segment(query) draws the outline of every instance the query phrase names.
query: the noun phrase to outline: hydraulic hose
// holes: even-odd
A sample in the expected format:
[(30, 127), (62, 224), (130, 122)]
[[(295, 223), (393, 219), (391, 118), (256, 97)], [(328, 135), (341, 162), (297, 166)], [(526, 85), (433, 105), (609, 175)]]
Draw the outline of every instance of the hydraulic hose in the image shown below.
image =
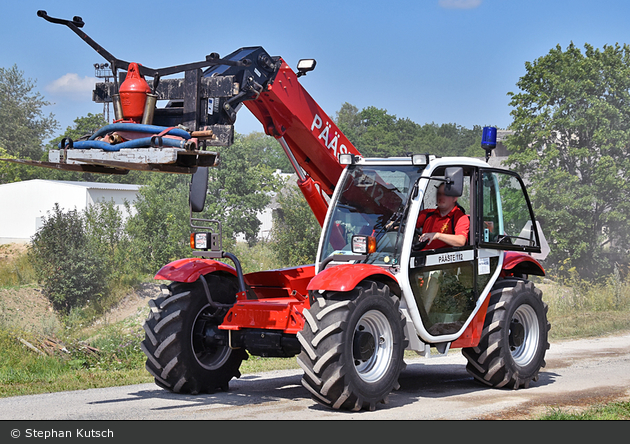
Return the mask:
[[(163, 147), (185, 148), (185, 140), (153, 136), (128, 141), (114, 145), (101, 141), (94, 140), (80, 141), (73, 142), (72, 147), (75, 149), (101, 149), (105, 151), (115, 152), (121, 149), (132, 148)], [(61, 145), (60, 143), (60, 148), (65, 148)]]
[(183, 139), (187, 140), (191, 138), (190, 133), (180, 128), (171, 128), (160, 126), (144, 124), (128, 123), (114, 123), (109, 125), (108, 125), (101, 128), (93, 134), (89, 139), (92, 140), (111, 132), (118, 131), (141, 132), (156, 135), (168, 130), (169, 130), (166, 134), (183, 138)]

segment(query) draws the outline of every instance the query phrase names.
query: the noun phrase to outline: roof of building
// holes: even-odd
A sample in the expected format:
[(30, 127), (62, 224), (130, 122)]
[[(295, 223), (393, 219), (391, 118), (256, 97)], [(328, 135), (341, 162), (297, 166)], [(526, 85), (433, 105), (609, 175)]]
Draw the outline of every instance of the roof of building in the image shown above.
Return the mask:
[(142, 185), (130, 184), (108, 183), (94, 182), (72, 181), (49, 180), (35, 179), (26, 181), (9, 183), (0, 185), (0, 187), (10, 185), (14, 186), (17, 184), (31, 182), (40, 182), (44, 184), (60, 184), (70, 186), (75, 186), (90, 189), (112, 190), (133, 191), (138, 191)]

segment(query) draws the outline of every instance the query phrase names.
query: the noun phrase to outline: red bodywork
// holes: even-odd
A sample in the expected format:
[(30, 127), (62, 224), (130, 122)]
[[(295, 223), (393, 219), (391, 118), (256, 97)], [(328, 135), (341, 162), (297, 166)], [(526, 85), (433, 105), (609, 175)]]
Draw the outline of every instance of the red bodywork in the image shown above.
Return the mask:
[[(244, 274), (245, 283), (258, 299), (247, 299), (247, 294), (239, 294), (236, 303), (228, 312), (219, 328), (227, 330), (238, 330), (244, 328), (250, 328), (280, 330), (290, 334), (297, 334), (304, 327), (304, 319), (301, 314), (304, 309), (310, 307), (307, 290), (308, 283), (313, 279), (315, 269), (314, 265), (275, 270)], [(198, 279), (200, 274), (206, 274), (218, 271), (226, 271), (236, 276), (236, 271), (233, 267), (215, 260), (199, 258), (189, 258), (175, 261), (165, 266), (156, 274), (155, 279), (192, 283)]]
[(463, 348), (474, 347), (478, 345), (480, 340), (486, 316), (490, 298), (488, 296), (475, 316), (461, 336), (451, 344), (450, 348)]
[(200, 275), (204, 275), (218, 271), (226, 271), (236, 276), (237, 272), (234, 268), (224, 263), (214, 260), (199, 258), (188, 258), (176, 260), (170, 263), (161, 268), (157, 273), (154, 278), (160, 280), (168, 280), (177, 282), (192, 283), (198, 280)]
[[(323, 193), (330, 197), (344, 168), (338, 162), (338, 154), (345, 153), (360, 154), (359, 152), (298, 81), (296, 73), (282, 60), (281, 66), (272, 84), (254, 100), (244, 101), (245, 105), (263, 125), (266, 133), (276, 138), (284, 138), (298, 163), (315, 183), (309, 183), (308, 178), (299, 185), (320, 224), (322, 226), (328, 205)], [(315, 184), (319, 187), (319, 192), (312, 192)]]
[(356, 287), (360, 282), (368, 278), (384, 281), (398, 285), (394, 275), (382, 268), (374, 265), (366, 264), (342, 264), (325, 269), (313, 278), (308, 285), (307, 290), (346, 291), (350, 291)]
[(504, 256), (503, 267), (500, 277), (506, 277), (518, 274), (529, 274), (542, 276), (546, 275), (544, 269), (538, 261), (528, 254), (520, 252), (510, 251), (506, 251)]

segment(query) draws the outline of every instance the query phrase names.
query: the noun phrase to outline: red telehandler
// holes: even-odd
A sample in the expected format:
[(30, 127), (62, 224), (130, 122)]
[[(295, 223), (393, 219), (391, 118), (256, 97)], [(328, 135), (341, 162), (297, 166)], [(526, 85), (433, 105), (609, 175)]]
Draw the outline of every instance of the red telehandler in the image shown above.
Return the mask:
[[(116, 59), (82, 32), (83, 19), (58, 20), (39, 10), (40, 17), (69, 27), (109, 61), (116, 76), (115, 84), (97, 84), (94, 101), (113, 101), (116, 121), (82, 141), (63, 140), (47, 162), (31, 162), (40, 166), (115, 174), (135, 169), (192, 174), (190, 194), (193, 257), (174, 261), (158, 271), (155, 278), (171, 282), (150, 305), (142, 348), (147, 357), (146, 367), (160, 387), (178, 393), (198, 393), (225, 390), (247, 356), (296, 357), (304, 372), (302, 383), (315, 400), (336, 410), (374, 410), (398, 385), (405, 349), (426, 356), (444, 355), (451, 349), (461, 349), (468, 362), (467, 370), (477, 380), (491, 387), (525, 388), (539, 377), (548, 345), (547, 305), (527, 275), (545, 275), (542, 265), (531, 255), (542, 252), (537, 225), (523, 181), (513, 172), (491, 167), (486, 160), (418, 154), (393, 158), (364, 158), (299, 83), (299, 78), (315, 67), (314, 60), (300, 60), (296, 74), (280, 57), (272, 57), (261, 47), (242, 48), (224, 58), (212, 53), (204, 61), (156, 70)], [(221, 221), (194, 218), (193, 213), (202, 211), (207, 193), (208, 168), (217, 165), (219, 156), (208, 148), (231, 145), (236, 112), (243, 103), (262, 124), (266, 133), (279, 141), (299, 177), (298, 184), (322, 227), (315, 264), (244, 274), (237, 257), (221, 248)], [(465, 245), (432, 250), (420, 243), (416, 222), (422, 210), (436, 206), (436, 190), (443, 183), (444, 194), (457, 198), (471, 224)], [(482, 145), (488, 154), (496, 144), (496, 128), (484, 128)], [(184, 73), (184, 79), (162, 79), (175, 73)], [(164, 109), (155, 107), (156, 100), (169, 100)]]

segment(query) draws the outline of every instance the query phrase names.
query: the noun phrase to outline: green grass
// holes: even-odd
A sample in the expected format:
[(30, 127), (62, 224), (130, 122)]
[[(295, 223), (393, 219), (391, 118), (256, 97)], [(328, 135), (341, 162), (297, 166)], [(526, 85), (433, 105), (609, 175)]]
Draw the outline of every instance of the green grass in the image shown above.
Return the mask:
[(550, 339), (554, 340), (590, 337), (599, 336), (617, 332), (630, 330), (630, 280), (622, 280), (612, 275), (604, 284), (593, 285), (582, 282), (576, 282), (571, 285), (560, 285), (547, 282), (537, 282), (536, 286), (543, 290), (543, 300), (549, 305), (548, 319), (551, 324)]
[(595, 405), (581, 412), (570, 412), (565, 409), (557, 408), (550, 409), (548, 412), (538, 418), (540, 420), (630, 420), (630, 402), (625, 402), (616, 402), (600, 405)]
[(30, 263), (26, 254), (19, 254), (6, 257), (8, 248), (7, 246), (0, 246), (0, 287), (10, 287), (28, 284), (36, 282), (36, 278), (35, 271)]

